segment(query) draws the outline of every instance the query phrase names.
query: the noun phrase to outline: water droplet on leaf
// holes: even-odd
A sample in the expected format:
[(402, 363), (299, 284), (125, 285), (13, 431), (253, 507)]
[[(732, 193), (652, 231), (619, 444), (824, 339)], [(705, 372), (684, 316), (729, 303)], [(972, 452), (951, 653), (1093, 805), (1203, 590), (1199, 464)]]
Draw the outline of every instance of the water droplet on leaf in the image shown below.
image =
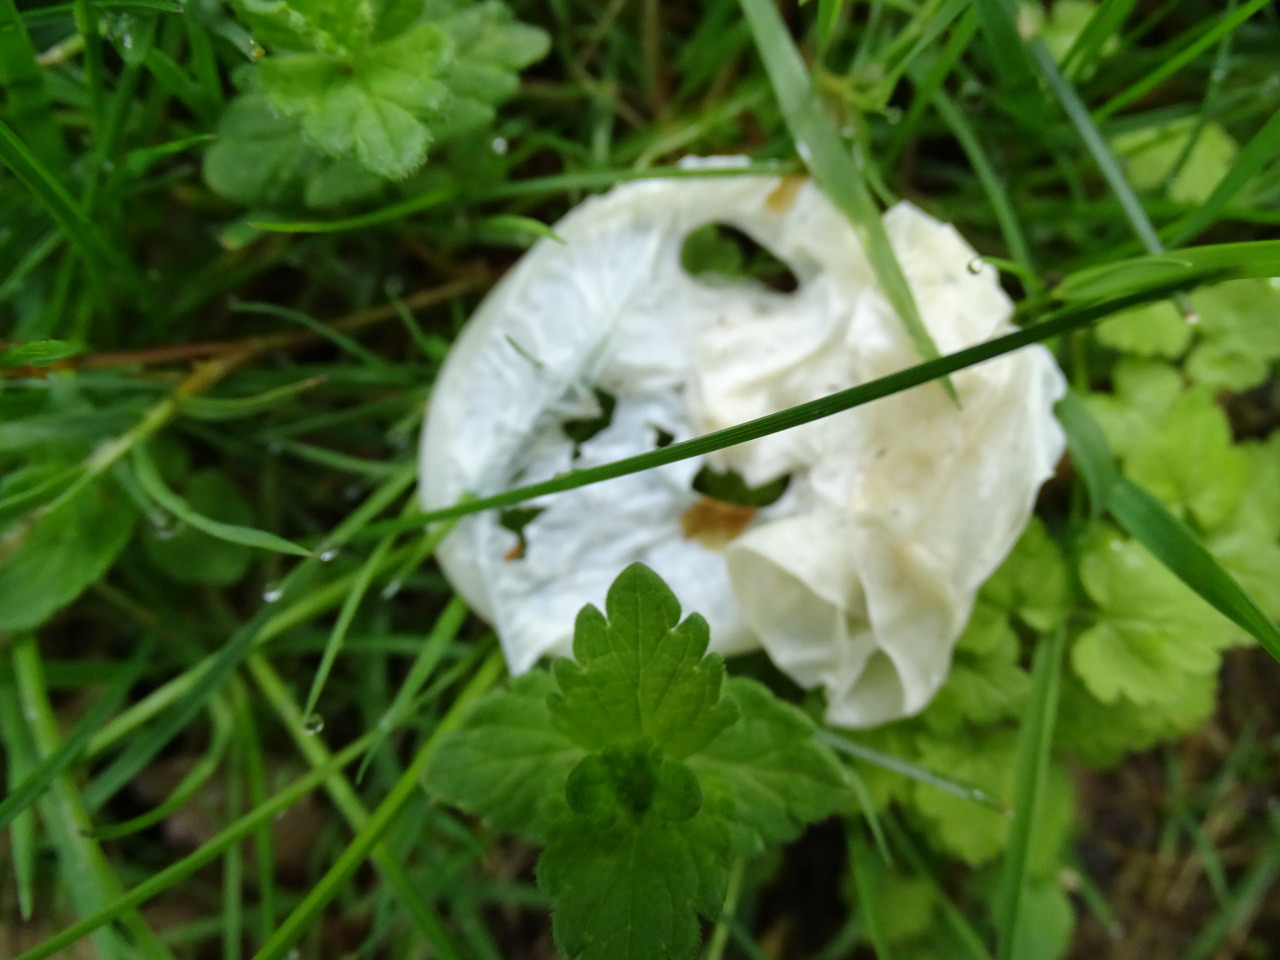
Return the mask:
[(324, 718), (318, 714), (312, 714), (303, 720), (302, 731), (306, 736), (315, 736), (324, 730)]

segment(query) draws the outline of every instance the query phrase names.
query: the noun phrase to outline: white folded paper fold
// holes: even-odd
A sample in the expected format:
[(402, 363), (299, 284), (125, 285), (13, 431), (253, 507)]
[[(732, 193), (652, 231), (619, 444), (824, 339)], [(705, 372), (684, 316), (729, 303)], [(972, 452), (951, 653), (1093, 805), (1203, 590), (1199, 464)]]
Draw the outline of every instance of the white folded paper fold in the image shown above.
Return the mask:
[[(669, 582), (687, 610), (699, 610), (712, 625), (712, 648), (728, 654), (758, 646), (799, 684), (826, 689), (830, 723), (865, 727), (919, 711), (941, 685), (978, 588), (1006, 555), (1028, 520), (1038, 488), (1062, 456), (1063, 436), (1051, 412), (1065, 385), (1049, 351), (1036, 345), (954, 375), (959, 406), (933, 383), (779, 434), (717, 452), (705, 461), (718, 470), (735, 470), (753, 487), (788, 476), (787, 492), (754, 514), (739, 509), (718, 538), (699, 535), (704, 524), (726, 522), (691, 485), (704, 460), (692, 460), (542, 499), (519, 537), (493, 512), (464, 518), (442, 545), (439, 560), (458, 591), (496, 628), (513, 672), (523, 672), (545, 653), (569, 654), (573, 618), (584, 603), (602, 604), (607, 587), (626, 563), (644, 561)], [(912, 366), (920, 359), (881, 291), (851, 226), (810, 183), (796, 190), (776, 178), (746, 176), (634, 183), (583, 203), (554, 227), (564, 243), (542, 240), (497, 285), (460, 336), (433, 391), (422, 447), (422, 502), (429, 509), (612, 460), (761, 416)], [(1011, 305), (994, 276), (953, 228), (902, 202), (885, 215), (885, 226), (929, 331), (944, 354), (1010, 332)], [(707, 285), (682, 270), (679, 253), (688, 234), (711, 222), (742, 229), (787, 264), (801, 283), (793, 294), (778, 293), (749, 280)], [(607, 426), (577, 445), (564, 425), (600, 416), (600, 392), (617, 402)]]

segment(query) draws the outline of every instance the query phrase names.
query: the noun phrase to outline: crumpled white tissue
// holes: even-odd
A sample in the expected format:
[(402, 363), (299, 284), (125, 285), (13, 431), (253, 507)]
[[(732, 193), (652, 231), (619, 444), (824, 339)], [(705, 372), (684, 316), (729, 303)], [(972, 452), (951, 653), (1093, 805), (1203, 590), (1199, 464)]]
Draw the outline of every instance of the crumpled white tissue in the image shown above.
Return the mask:
[[(524, 529), (525, 548), (493, 511), (463, 518), (442, 544), (437, 557), (457, 591), (496, 628), (512, 672), (523, 672), (546, 654), (570, 655), (574, 617), (584, 604), (602, 605), (609, 584), (630, 561), (645, 562), (669, 583), (685, 607), (708, 618), (714, 651), (732, 653), (759, 647), (798, 684), (826, 689), (828, 722), (856, 728), (918, 713), (942, 684), (979, 587), (1004, 558), (1026, 525), (1038, 489), (1059, 461), (1065, 440), (1051, 410), (1066, 386), (1050, 352), (1036, 345), (952, 375), (960, 405), (931, 383), (816, 422), (714, 454), (537, 500), (542, 511)], [(434, 389), (422, 438), (420, 494), (426, 510), (651, 450), (668, 437), (680, 440), (764, 415), (913, 366), (920, 361), (848, 222), (814, 186), (758, 176), (634, 182), (582, 203), (553, 228), (563, 243), (542, 239), (494, 288), (459, 337)], [(1009, 332), (1012, 306), (994, 275), (953, 228), (903, 201), (885, 214), (884, 225), (933, 339), (945, 354)], [(680, 262), (682, 243), (692, 231), (711, 222), (736, 226), (788, 264), (801, 286), (787, 295), (748, 280), (711, 286), (685, 273)], [(786, 494), (753, 514), (739, 510), (721, 539), (697, 535), (688, 519), (708, 506), (691, 481), (705, 461), (718, 470), (735, 469), (753, 487), (789, 475)], [(576, 449), (561, 427), (566, 421), (599, 415), (598, 389), (617, 398), (610, 424)]]

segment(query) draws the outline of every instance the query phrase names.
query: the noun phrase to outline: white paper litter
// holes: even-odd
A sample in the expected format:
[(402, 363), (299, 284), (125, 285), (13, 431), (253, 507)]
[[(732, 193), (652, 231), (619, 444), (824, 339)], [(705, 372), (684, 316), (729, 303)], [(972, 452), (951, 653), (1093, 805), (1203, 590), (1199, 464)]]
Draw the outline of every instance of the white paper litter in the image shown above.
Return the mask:
[[(729, 654), (762, 646), (776, 665), (803, 686), (826, 689), (830, 723), (862, 728), (921, 710), (941, 685), (978, 588), (1003, 559), (1028, 521), (1037, 490), (1060, 458), (1064, 441), (1051, 409), (1066, 387), (1050, 353), (1038, 345), (955, 374), (960, 407), (932, 383), (808, 425), (711, 455), (711, 467), (738, 471), (752, 487), (789, 475), (782, 499), (750, 515), (738, 509), (719, 536), (685, 536), (695, 517), (719, 516), (690, 485), (704, 460), (692, 460), (534, 501), (543, 511), (524, 527), (525, 548), (494, 511), (463, 518), (437, 554), (449, 579), (474, 609), (496, 627), (512, 672), (521, 673), (546, 654), (569, 655), (574, 617), (587, 602), (601, 607), (608, 585), (629, 562), (644, 561), (669, 583), (685, 607), (708, 618), (714, 650)], [(421, 501), (427, 510), (650, 450), (664, 438), (683, 439), (764, 415), (915, 365), (920, 359), (881, 291), (851, 226), (817, 189), (768, 176), (634, 182), (583, 203), (553, 228), (564, 243), (540, 240), (488, 295), (456, 343), (433, 391), (422, 443)], [(929, 331), (944, 354), (1007, 333), (1012, 308), (995, 277), (954, 229), (901, 202), (883, 220)], [(749, 235), (791, 267), (801, 286), (787, 295), (748, 280), (712, 285), (686, 274), (679, 259), (689, 233), (709, 223), (730, 224)], [(576, 449), (561, 426), (600, 414), (596, 390), (617, 398), (610, 424)]]

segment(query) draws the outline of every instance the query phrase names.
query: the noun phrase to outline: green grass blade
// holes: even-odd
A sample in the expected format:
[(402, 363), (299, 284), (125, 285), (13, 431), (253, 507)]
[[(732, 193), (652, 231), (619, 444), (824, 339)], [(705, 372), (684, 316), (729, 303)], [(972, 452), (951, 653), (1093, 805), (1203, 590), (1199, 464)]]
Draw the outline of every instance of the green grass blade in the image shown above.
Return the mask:
[(992, 960), (992, 956), (985, 945), (981, 936), (965, 916), (955, 905), (929, 867), (915, 843), (904, 829), (890, 821), (889, 824), (892, 842), (916, 877), (924, 879), (933, 893), (934, 899), (942, 914), (943, 921), (967, 951), (970, 960)]
[(1099, 122), (1139, 99), (1229, 34), (1257, 13), (1269, 5), (1269, 0), (1249, 0), (1240, 6), (1228, 12), (1212, 27), (1189, 39), (1180, 50), (1161, 58), (1158, 67), (1125, 90), (1113, 97), (1094, 113)]
[(1067, 301), (1097, 300), (1128, 295), (1161, 283), (1189, 281), (1208, 272), (1221, 272), (1223, 278), (1269, 277), (1280, 272), (1280, 241), (1269, 240), (1188, 248), (1157, 255), (1133, 258), (1083, 269), (1068, 276), (1053, 291), (1055, 298)]
[(365, 228), (391, 222), (397, 222), (411, 215), (434, 207), (453, 199), (457, 192), (455, 187), (447, 186), (427, 190), (417, 196), (378, 209), (368, 213), (346, 218), (321, 221), (249, 221), (249, 226), (261, 231), (296, 233), (332, 233)]
[(1034, 87), (1035, 82), (1025, 43), (1017, 30), (1017, 9), (1010, 0), (975, 0), (974, 5), (977, 11), (988, 50), (994, 64), (1002, 88), (1011, 95)]
[[(879, 212), (867, 187), (862, 172), (827, 115), (802, 60), (772, 0), (740, 0), (796, 147), (820, 188), (849, 219), (887, 299), (903, 323), (912, 342), (923, 360), (938, 358), (939, 351), (923, 321), (906, 278), (890, 244)], [(957, 396), (948, 379), (942, 379), (942, 386), (954, 400)]]
[(1101, 56), (1103, 47), (1109, 37), (1117, 33), (1136, 5), (1137, 0), (1102, 0), (1085, 26), (1070, 47), (1061, 64), (1063, 73), (1076, 79), (1080, 70), (1087, 64), (1095, 64)]
[(193, 396), (183, 398), (180, 405), (182, 415), (203, 421), (218, 422), (251, 416), (270, 411), (285, 402), (324, 383), (326, 379), (323, 375), (311, 377), (269, 390), (255, 396), (230, 398)]
[(324, 907), (336, 896), (363, 862), (409, 798), (420, 789), (421, 777), (443, 735), (455, 726), (467, 708), (493, 685), (503, 668), (502, 656), (495, 654), (474, 674), (464, 690), (460, 693), (387, 796), (322, 878), (276, 930), (270, 940), (254, 955), (253, 960), (281, 960), (316, 921)]
[(1190, 945), (1182, 960), (1207, 960), (1220, 955), (1227, 941), (1239, 930), (1243, 929), (1275, 893), (1277, 879), (1280, 875), (1280, 826), (1273, 813), (1271, 842), (1253, 862), (1230, 898)]
[[(42, 800), (42, 817), (60, 863), (60, 878), (79, 914), (90, 914), (119, 895), (122, 885), (100, 846), (87, 835), (91, 827), (89, 814), (72, 778), (65, 770), (55, 780), (50, 791)], [(59, 746), (58, 723), (48, 696), (41, 657), (33, 637), (24, 635), (16, 640), (11, 651), (13, 671), (23, 716), (27, 720), (38, 755), (46, 757), (55, 754)], [(117, 931), (101, 931), (94, 942), (105, 960), (175, 960), (135, 909), (114, 915), (134, 941), (134, 947), (126, 947)]]
[(1047, 47), (1036, 37), (1027, 46), (1037, 68), (1060, 103), (1120, 204), (1135, 233), (1149, 253), (1162, 253), (1164, 248), (1136, 194), (1133, 190), (1105, 139), (1097, 127), (1087, 108), (1059, 69)]
[[(6, 662), (0, 665), (0, 739), (5, 755), (5, 773), (8, 783), (24, 784), (38, 767), (34, 754), (34, 749), (21, 715), (15, 682)], [(8, 822), (9, 850), (20, 916), (25, 923), (32, 918), (35, 902), (36, 859), (38, 850), (35, 810), (27, 807), (11, 815)]]
[[(1159, 300), (1194, 286), (1195, 282), (1155, 283), (1139, 292), (1100, 303), (1072, 305), (1031, 326), (957, 352), (755, 420), (596, 467), (566, 473), (552, 479), (481, 498), (465, 498), (451, 506), (423, 513), (407, 521), (392, 521), (370, 524), (359, 536), (366, 538), (417, 529), (423, 524), (516, 504), (530, 499), (628, 475), (729, 447), (811, 422), (911, 388), (965, 368), (1088, 325), (1127, 308)], [(1201, 281), (1218, 280), (1239, 274), (1219, 271), (1198, 275)]]
[(216, 521), (197, 512), (184, 500), (166, 486), (148, 452), (145, 442), (133, 448), (132, 463), (137, 480), (145, 493), (160, 506), (191, 527), (220, 540), (245, 546), (296, 556), (311, 557), (314, 552), (269, 532), (253, 528)]
[(44, 74), (24, 23), (26, 17), (20, 14), (12, 0), (0, 0), (0, 87), (4, 88), (7, 101), (7, 113), (32, 147), (32, 152), (48, 165), (60, 170), (65, 169), (68, 162), (68, 154), (61, 130), (56, 121)]
[(997, 934), (997, 960), (1015, 960), (1019, 955), (1018, 945), (1027, 937), (1025, 927), (1035, 919), (1025, 913), (1024, 906), (1030, 879), (1030, 861), (1042, 821), (1041, 814), (1052, 754), (1066, 632), (1060, 629), (1037, 644), (1029, 699), (1020, 732), (1014, 794), (1014, 814), (997, 889), (993, 912)]
[(853, 879), (856, 898), (853, 905), (863, 920), (867, 936), (878, 960), (891, 960), (896, 954), (885, 933), (883, 917), (886, 909), (892, 910), (894, 905), (883, 902), (878, 874), (884, 867), (863, 836), (860, 825), (852, 823), (846, 827), (849, 864)]
[(980, 787), (946, 777), (918, 764), (861, 744), (834, 730), (820, 730), (816, 737), (837, 752), (891, 771), (921, 783), (928, 784), (954, 796), (1004, 812), (1008, 809), (1003, 803)]
[(325, 778), (350, 763), (367, 747), (372, 735), (367, 733), (335, 754), (331, 762), (300, 777), (217, 834), (194, 852), (158, 872), (96, 911), (69, 925), (39, 945), (17, 956), (12, 960), (45, 960), (58, 954), (70, 945), (111, 923), (118, 917), (157, 896), (222, 855), (228, 847), (271, 823), (273, 819), (323, 782)]
[(147, 665), (157, 639), (153, 634), (138, 644), (137, 651), (124, 667), (115, 683), (102, 695), (76, 724), (55, 751), (48, 755), (20, 782), (13, 781), (8, 793), (0, 803), (0, 829), (7, 827), (17, 815), (28, 808), (60, 776), (83, 754), (91, 738), (115, 711)]
[(361, 779), (376, 750), (390, 733), (404, 721), (414, 700), (434, 674), (435, 670), (452, 644), (468, 614), (468, 608), (462, 599), (454, 595), (441, 613), (400, 686), (393, 701), (376, 725), (377, 736), (361, 763), (356, 775), (357, 782)]
[(132, 290), (141, 294), (145, 288), (133, 265), (111, 246), (81, 208), (47, 167), (4, 121), (0, 119), (0, 159), (31, 192), (77, 248), (100, 271), (106, 271)]
[[(408, 876), (384, 840), (379, 840), (371, 849), (370, 856), (380, 874), (396, 892), (400, 907), (407, 911), (427, 941), (433, 945), (439, 956), (447, 958), (455, 954), (448, 932), (435, 910)], [(299, 710), (279, 676), (262, 655), (254, 654), (248, 659), (248, 669), (297, 747), (314, 769), (322, 767), (332, 758), (318, 735), (308, 735), (305, 717), (311, 716)], [(340, 771), (335, 771), (325, 780), (325, 787), (331, 798), (353, 830), (360, 831), (368, 825), (370, 816), (350, 783)]]
[(207, 781), (215, 774), (222, 763), (231, 741), (232, 725), (229, 709), (220, 697), (216, 696), (209, 701), (212, 732), (212, 737), (196, 762), (162, 803), (148, 812), (120, 823), (95, 829), (91, 835), (96, 839), (114, 839), (132, 834), (159, 823), (194, 799)]
[(1209, 603), (1255, 638), (1272, 657), (1280, 662), (1280, 629), (1198, 540), (1193, 532), (1161, 503), (1143, 489), (1118, 473), (1101, 431), (1082, 400), (1072, 392), (1058, 404), (1058, 414), (1065, 430), (1073, 458), (1082, 468), (1094, 502), (1104, 507), (1127, 532), (1140, 542), (1172, 572)]
[[(264, 603), (255, 615), (228, 640), (217, 653), (200, 665), (192, 676), (192, 683), (167, 709), (155, 724), (133, 738), (121, 753), (94, 781), (85, 792), (85, 802), (92, 808), (99, 806), (121, 789), (167, 744), (189, 725), (208, 700), (218, 691), (253, 648), (263, 628), (275, 612), (271, 603)], [(281, 597), (304, 591), (319, 563), (313, 560), (299, 565), (279, 587)]]
[(1233, 199), (1269, 164), (1280, 154), (1280, 112), (1275, 112), (1238, 154), (1230, 170), (1218, 183), (1209, 196), (1182, 219), (1169, 227), (1165, 233), (1166, 242), (1172, 247), (1180, 246), (1213, 223), (1229, 202)]
[(945, 92), (940, 89), (934, 94), (934, 105), (964, 151), (990, 203), (1010, 254), (1021, 269), (1019, 276), (1035, 276), (1035, 270), (1022, 229), (1007, 190), (990, 161), (975, 130)]
[(978, 28), (977, 15), (970, 10), (960, 21), (938, 55), (928, 64), (927, 69), (918, 69), (912, 72), (915, 94), (902, 119), (896, 127), (893, 138), (885, 154), (885, 165), (892, 167), (896, 165), (908, 141), (918, 128), (920, 121), (963, 54), (968, 48)]
[(1148, 492), (1128, 479), (1123, 478), (1111, 490), (1108, 500), (1108, 509), (1123, 528), (1138, 540), (1169, 569), (1208, 602), (1256, 639), (1273, 658), (1280, 662), (1280, 628), (1267, 616), (1253, 599), (1207, 550), (1189, 528)]

